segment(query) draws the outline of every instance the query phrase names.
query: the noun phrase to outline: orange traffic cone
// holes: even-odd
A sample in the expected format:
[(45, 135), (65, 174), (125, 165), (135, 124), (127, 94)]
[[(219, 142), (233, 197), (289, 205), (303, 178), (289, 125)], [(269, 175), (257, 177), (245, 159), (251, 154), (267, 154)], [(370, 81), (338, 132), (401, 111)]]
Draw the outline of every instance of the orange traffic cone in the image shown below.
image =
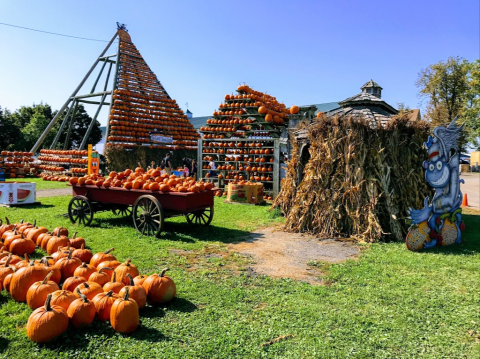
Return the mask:
[(463, 197), (463, 199), (461, 207), (467, 207), (469, 206), (468, 204), (468, 200), (466, 192)]

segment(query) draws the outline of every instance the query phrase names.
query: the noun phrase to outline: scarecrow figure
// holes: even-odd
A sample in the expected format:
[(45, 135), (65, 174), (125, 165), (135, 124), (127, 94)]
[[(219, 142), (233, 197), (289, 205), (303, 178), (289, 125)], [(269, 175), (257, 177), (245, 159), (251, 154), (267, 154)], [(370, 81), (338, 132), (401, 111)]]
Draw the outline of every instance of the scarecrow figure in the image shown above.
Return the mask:
[(434, 137), (430, 136), (424, 146), (428, 152), (429, 160), (423, 162), (423, 167), (426, 171), (425, 176), (426, 182), (436, 190), (431, 203), (429, 203), (429, 196), (424, 199), (424, 208), (419, 210), (409, 209), (409, 213), (412, 225), (406, 239), (407, 249), (414, 250), (427, 249), (436, 246), (447, 245), (461, 242), (461, 233), (464, 229), (464, 223), (461, 217), (462, 194), (460, 190), (460, 184), (465, 182), (459, 178), (460, 153), (458, 142), (463, 126), (457, 127), (455, 118), (448, 127), (439, 126), (434, 129), (433, 133)]

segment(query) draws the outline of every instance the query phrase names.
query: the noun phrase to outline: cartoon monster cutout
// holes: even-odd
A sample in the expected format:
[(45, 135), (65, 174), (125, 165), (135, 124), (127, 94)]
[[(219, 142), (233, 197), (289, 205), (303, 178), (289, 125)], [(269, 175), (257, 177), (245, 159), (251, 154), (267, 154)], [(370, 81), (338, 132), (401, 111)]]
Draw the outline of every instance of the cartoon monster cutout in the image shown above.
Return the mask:
[(460, 153), (458, 142), (463, 126), (457, 127), (454, 119), (448, 127), (439, 126), (435, 128), (433, 132), (434, 137), (429, 136), (428, 142), (424, 143), (430, 159), (422, 164), (425, 171), (425, 178), (428, 184), (436, 190), (431, 203), (429, 203), (429, 196), (424, 199), (424, 208), (419, 210), (409, 209), (409, 213), (412, 225), (409, 230), (406, 239), (407, 248), (413, 251), (431, 248), (435, 246), (447, 245), (461, 242), (461, 233), (464, 229), (464, 223), (461, 217), (462, 194), (460, 190), (460, 184), (465, 182), (459, 178)]

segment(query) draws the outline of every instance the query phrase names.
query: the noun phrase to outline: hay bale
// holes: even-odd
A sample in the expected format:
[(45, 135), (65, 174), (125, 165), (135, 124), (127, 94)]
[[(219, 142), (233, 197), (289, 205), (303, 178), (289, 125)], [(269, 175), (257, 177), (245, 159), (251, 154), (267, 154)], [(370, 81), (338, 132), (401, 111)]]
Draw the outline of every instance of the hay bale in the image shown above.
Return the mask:
[(294, 140), (292, 157), (280, 192), (272, 206), (280, 208), (286, 217), (285, 230), (293, 232), (306, 232), (323, 237), (351, 237), (361, 241), (372, 242), (379, 240), (404, 240), (408, 227), (405, 222), (408, 207), (422, 208), (424, 197), (433, 193), (424, 180), (422, 163), (426, 158), (426, 152), (421, 148), (429, 133), (429, 125), (425, 122), (409, 122), (407, 116), (397, 116), (385, 127), (373, 128), (365, 119), (357, 117), (327, 117), (309, 125), (300, 125), (308, 131), (310, 159), (305, 168), (302, 182), (297, 184), (299, 161), (298, 144)]

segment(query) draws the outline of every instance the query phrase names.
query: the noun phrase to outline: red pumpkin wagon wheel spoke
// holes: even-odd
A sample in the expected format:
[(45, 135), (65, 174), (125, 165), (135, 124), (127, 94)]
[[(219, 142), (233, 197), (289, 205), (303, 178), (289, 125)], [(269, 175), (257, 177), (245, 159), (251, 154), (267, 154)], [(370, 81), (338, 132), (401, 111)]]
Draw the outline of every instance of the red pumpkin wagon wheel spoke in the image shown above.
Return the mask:
[(214, 211), (213, 207), (207, 207), (205, 209), (189, 213), (185, 215), (187, 222), (190, 224), (195, 223), (193, 224), (198, 224), (209, 225), (213, 219)]
[(92, 206), (90, 202), (87, 197), (81, 196), (74, 196), (70, 201), (68, 207), (68, 215), (72, 223), (77, 223), (82, 224), (86, 226), (90, 225), (93, 219), (94, 212)]
[(135, 228), (143, 235), (153, 236), (159, 236), (163, 228), (164, 220), (165, 216), (164, 215), (163, 209), (159, 202), (154, 196), (149, 195), (139, 196), (133, 207), (133, 213), (132, 215)]
[(128, 217), (132, 216), (132, 207), (128, 206), (121, 206), (119, 205), (118, 207), (113, 209), (112, 211), (114, 215), (119, 215), (124, 217)]

